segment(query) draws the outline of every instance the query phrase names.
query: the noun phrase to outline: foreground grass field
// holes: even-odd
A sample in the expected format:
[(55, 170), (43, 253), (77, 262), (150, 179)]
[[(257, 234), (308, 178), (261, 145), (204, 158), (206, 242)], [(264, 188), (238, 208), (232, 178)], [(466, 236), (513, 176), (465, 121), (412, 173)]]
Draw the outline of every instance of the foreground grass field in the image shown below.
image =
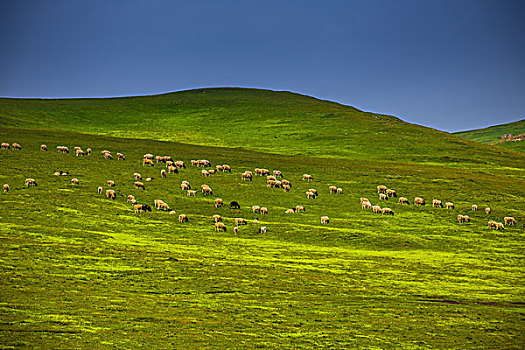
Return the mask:
[[(4, 348), (70, 348), (81, 347), (106, 348), (321, 348), (521, 348), (524, 340), (523, 230), (514, 226), (500, 232), (487, 230), (486, 221), (509, 215), (524, 223), (524, 178), (409, 163), (354, 161), (295, 156), (289, 157), (248, 151), (141, 140), (126, 140), (64, 132), (0, 129), (0, 139), (21, 142), (23, 150), (0, 150), (1, 182), (11, 184), (11, 191), (0, 196), (1, 271), (0, 342)], [(397, 214), (390, 218), (360, 209), (359, 197), (366, 196), (378, 204), (375, 186), (385, 184), (407, 197), (439, 198), (455, 202), (456, 210), (388, 204)], [(172, 155), (176, 159), (208, 158), (215, 164), (230, 164), (234, 171), (204, 178), (198, 168), (190, 167), (161, 180), (158, 166), (143, 169), (140, 158), (147, 152)], [(267, 188), (263, 178), (255, 177), (253, 183), (240, 182), (240, 172), (262, 166), (281, 170), (293, 185), (290, 193)], [(152, 203), (156, 197), (164, 200), (178, 213), (186, 213), (191, 221), (182, 225), (165, 212), (135, 214), (126, 200), (127, 194), (134, 194), (140, 203)], [(242, 209), (213, 208), (213, 198), (187, 198), (179, 186), (184, 178), (195, 187), (207, 182), (224, 201), (238, 200)], [(95, 153), (88, 158), (56, 153), (55, 145), (91, 147)], [(117, 198), (114, 202), (96, 194), (96, 188), (110, 179), (116, 182)], [(132, 173), (156, 177), (143, 191), (133, 189)], [(249, 205), (266, 205), (270, 212), (255, 225)], [(222, 214), (229, 231), (214, 233), (211, 214)], [(125, 153), (127, 161), (105, 160), (99, 156), (102, 149)], [(251, 220), (235, 237), (232, 232), (234, 216)], [(491, 215), (466, 210), (474, 203), (492, 208)], [(283, 210), (298, 204), (306, 206), (306, 213), (286, 215)], [(304, 191), (313, 186), (321, 195), (315, 200), (305, 198)], [(457, 213), (469, 214), (473, 222), (461, 225), (456, 222)], [(342, 186), (344, 195), (328, 195), (328, 185)], [(27, 176), (37, 179), (38, 187), (26, 189), (23, 182)], [(314, 183), (301, 181), (303, 172), (315, 175)], [(320, 226), (319, 216), (329, 215), (332, 223)], [(71, 176), (52, 176), (55, 170), (69, 171)], [(260, 224), (269, 227), (266, 234), (256, 233)], [(41, 142), (51, 147), (49, 152), (38, 151)], [(81, 180), (78, 188), (69, 183), (72, 176)]]
[[(282, 101), (270, 92), (218, 90), (211, 100), (202, 99), (203, 91), (185, 92), (175, 98), (189, 100), (181, 113), (164, 113), (165, 125), (145, 116), (148, 108), (158, 108), (175, 96), (110, 100), (40, 101), (2, 100), (0, 142), (21, 143), (22, 150), (0, 150), (0, 184), (10, 183), (10, 192), (0, 194), (0, 344), (2, 348), (128, 348), (231, 349), (275, 348), (522, 349), (525, 341), (524, 283), (525, 159), (522, 153), (480, 144), (387, 117), (380, 118), (343, 106), (290, 94)], [(294, 128), (299, 135), (312, 134), (310, 139), (287, 137), (289, 126), (270, 130), (278, 136), (272, 140), (246, 122), (229, 122), (243, 100), (249, 117), (262, 123), (272, 105), (277, 111), (273, 124), (286, 112), (299, 119), (298, 109), (328, 116), (332, 107), (341, 110), (339, 124), (296, 121)], [(393, 199), (379, 203), (376, 186), (383, 184), (412, 200), (417, 196), (454, 202), (455, 210), (400, 205)], [(266, 187), (266, 178), (255, 176), (252, 182), (241, 182), (240, 173), (257, 167), (280, 170), (293, 183), (290, 193)], [(163, 179), (160, 175), (161, 165), (142, 167), (142, 154), (169, 155), (186, 163), (188, 167)], [(163, 199), (178, 215), (160, 211), (136, 214), (126, 200), (128, 194), (153, 207), (153, 199)], [(191, 159), (204, 159), (214, 164), (231, 164), (232, 172), (203, 177), (199, 168), (189, 166)], [(181, 180), (188, 180), (197, 191), (204, 182), (214, 190), (213, 197), (188, 197), (180, 188)], [(395, 216), (383, 216), (360, 208), (359, 197), (393, 209)], [(94, 154), (84, 157), (56, 153), (56, 145), (91, 147)], [(519, 224), (500, 231), (488, 230), (487, 220), (503, 221), (503, 216), (513, 216)], [(196, 102), (214, 123), (182, 116)], [(108, 179), (116, 182), (117, 199), (111, 200), (97, 194), (98, 185), (106, 189)], [(133, 189), (133, 172), (156, 178), (143, 190)], [(222, 214), (228, 231), (215, 233), (211, 215)], [(214, 208), (212, 200), (238, 201), (242, 209)], [(102, 149), (126, 154), (126, 161), (102, 159)], [(357, 133), (348, 139), (333, 139), (329, 134), (345, 129)], [(243, 217), (249, 222), (234, 236), (233, 223), (235, 217)], [(76, 121), (67, 119), (73, 105), (86, 117)], [(253, 214), (251, 205), (268, 206), (267, 216)], [(304, 204), (306, 213), (285, 214), (285, 209)], [(493, 209), (490, 214), (469, 211), (472, 204)], [(316, 188), (320, 194), (317, 199), (306, 199), (305, 190)], [(34, 177), (39, 186), (25, 189), (24, 179)], [(469, 214), (471, 223), (458, 224), (457, 214)], [(330, 184), (343, 188), (342, 195), (329, 195)], [(384, 132), (388, 122), (398, 123), (396, 133)], [(141, 110), (144, 103), (140, 127), (132, 112)], [(229, 147), (205, 146), (207, 134), (218, 145)], [(177, 216), (186, 213), (190, 222), (178, 224)], [(300, 180), (305, 172), (314, 176), (313, 183)], [(331, 132), (311, 133), (312, 124)], [(322, 215), (331, 217), (328, 225), (319, 224)], [(38, 150), (42, 142), (50, 147), (48, 153)], [(59, 170), (70, 172), (68, 176), (53, 176)], [(266, 234), (257, 233), (260, 226), (268, 227)], [(182, 134), (186, 143), (173, 143)], [(70, 184), (73, 177), (79, 178), (79, 186)], [(369, 130), (367, 135), (358, 136), (360, 130)], [(117, 112), (130, 101), (124, 113)]]

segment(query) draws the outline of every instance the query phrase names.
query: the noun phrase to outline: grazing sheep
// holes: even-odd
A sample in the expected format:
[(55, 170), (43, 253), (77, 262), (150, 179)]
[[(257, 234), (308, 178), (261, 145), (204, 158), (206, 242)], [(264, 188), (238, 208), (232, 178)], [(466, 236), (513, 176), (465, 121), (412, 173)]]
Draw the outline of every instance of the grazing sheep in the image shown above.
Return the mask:
[(188, 222), (188, 218), (186, 214), (180, 214), (178, 219), (179, 223), (183, 223)]
[(0, 147), (3, 149), (10, 149), (10, 147), (9, 143), (2, 142)]
[(216, 165), (215, 167), (216, 171), (220, 171), (223, 172), (223, 166), (221, 165)]
[(491, 213), (491, 210), (488, 206), (486, 209), (485, 207), (485, 212), (487, 215)]
[(146, 154), (142, 157), (145, 159), (149, 159), (152, 160), (154, 157), (152, 154)]
[(271, 181), (277, 181), (276, 177), (272, 175), (268, 175), (267, 177), (267, 181), (273, 180)]
[(10, 189), (9, 184), (4, 184), (3, 187), (3, 192), (5, 193), (9, 192)]
[(197, 192), (196, 190), (187, 190), (187, 195), (188, 197), (192, 196), (195, 197)]
[(273, 170), (272, 174), (276, 177), (280, 177), (283, 178), (282, 172), (279, 170)]
[(150, 182), (154, 180), (154, 178), (152, 177), (148, 177), (144, 180), (147, 182)]
[(400, 197), (399, 200), (399, 204), (403, 205), (404, 204), (410, 205), (409, 204), (409, 203), (408, 199), (404, 197)]
[(13, 149), (21, 150), (22, 149), (21, 145), (17, 143), (13, 143), (12, 145)]
[(245, 172), (241, 174), (241, 180), (244, 181), (248, 181), (246, 180), (252, 181), (253, 174), (249, 171), (245, 171)]
[(316, 197), (314, 192), (310, 191), (306, 191), (306, 195), (308, 199), (312, 198), (315, 199)]
[(329, 217), (327, 216), (322, 216), (320, 219), (321, 224), (328, 224), (329, 222)]
[(113, 190), (106, 190), (106, 197), (110, 199), (116, 199), (116, 192)]
[(282, 183), (281, 181), (282, 186), (281, 186), (284, 192), (289, 192), (291, 188), (291, 186), (286, 184), (282, 184)]
[(141, 182), (135, 182), (134, 184), (134, 188), (136, 189), (140, 189), (145, 190), (145, 187), (143, 183)]
[(455, 207), (453, 203), (451, 202), (446, 202), (445, 205), (445, 209), (455, 209)]
[(166, 172), (166, 170), (165, 169), (161, 169), (160, 174), (161, 174), (161, 178), (165, 178), (167, 177)]
[(237, 235), (239, 231), (239, 227), (237, 226), (235, 226), (234, 229), (234, 234)]
[(213, 195), (213, 192), (211, 188), (209, 187), (203, 187), (202, 190), (202, 192), (204, 196)]
[(336, 190), (336, 194), (342, 194), (343, 190), (342, 188), (337, 188)]
[(160, 209), (159, 208), (160, 203), (163, 203), (163, 201), (159, 199), (155, 199), (154, 201), (154, 205), (156, 209)]
[(298, 205), (295, 207), (295, 211), (298, 212), (305, 212), (305, 210), (304, 206)]
[(216, 214), (212, 216), (213, 219), (215, 223), (220, 222), (218, 221), (222, 221), (222, 217), (220, 215)]
[(142, 177), (140, 173), (135, 173), (133, 174), (134, 180), (142, 180)]
[(472, 205), (471, 210), (473, 211), (477, 211), (478, 210), (478, 206), (476, 205)]
[(215, 208), (222, 207), (224, 204), (222, 199), (218, 198), (214, 200), (214, 204)]
[(243, 225), (247, 225), (247, 222), (242, 218), (235, 218), (235, 226)]
[(387, 189), (386, 191), (386, 195), (389, 197), (397, 197), (397, 195), (396, 191), (391, 189)]
[(219, 232), (221, 231), (226, 232), (227, 230), (226, 225), (224, 223), (220, 222), (216, 222), (215, 225), (215, 231)]
[(210, 176), (210, 175), (209, 171), (205, 170), (202, 170), (201, 173), (202, 175), (207, 177)]
[(146, 204), (136, 204), (135, 203), (134, 208), (135, 213), (142, 213), (140, 212), (144, 211), (148, 212), (147, 211), (151, 212), (152, 211), (150, 206)]
[(267, 229), (266, 226), (263, 226), (259, 228), (258, 232), (261, 233), (267, 233)]
[(143, 160), (143, 166), (147, 165), (152, 166), (154, 166), (154, 162), (151, 159), (145, 158)]
[(210, 176), (216, 174), (216, 170), (214, 169), (210, 169), (208, 172)]
[(361, 197), (360, 200), (361, 204), (363, 202), (369, 202), (369, 199), (365, 197)]
[(392, 209), (388, 208), (383, 208), (382, 211), (382, 215), (389, 215), (394, 216), (394, 211), (393, 213)]
[(57, 151), (60, 153), (69, 153), (69, 148), (65, 146), (57, 146)]
[(97, 194), (100, 194), (98, 195), (102, 194), (103, 190), (103, 188), (99, 186), (97, 189)]
[(281, 183), (283, 186), (286, 185), (287, 185), (291, 188), (292, 186), (290, 181), (285, 179), (283, 179), (282, 178)]
[(380, 193), (379, 196), (379, 200), (384, 200), (385, 202), (388, 198), (386, 194), (382, 193)]
[(53, 173), (54, 176), (58, 176), (62, 175), (62, 171), (57, 171)]
[(332, 194), (336, 193), (337, 189), (337, 187), (335, 186), (329, 186), (329, 190), (330, 194)]
[(262, 215), (266, 215), (268, 213), (268, 209), (265, 207), (261, 207), (260, 210), (260, 214)]
[(308, 174), (304, 174), (302, 179), (304, 180), (302, 181), (313, 181), (313, 179), (314, 179), (312, 175)]
[(383, 185), (379, 185), (378, 187), (377, 185), (377, 190), (378, 194), (381, 193), (385, 193), (386, 195), (387, 187)]
[(186, 167), (183, 161), (179, 160), (177, 161), (175, 161), (174, 164), (176, 167), (182, 169), (180, 168), (184, 168), (185, 169)]
[[(135, 200), (135, 197), (132, 195), (128, 195), (127, 200), (128, 203), (133, 202), (131, 201)], [(102, 189), (101, 186), (100, 189)]]
[(505, 229), (503, 223), (496, 223), (495, 228), (497, 230), (503, 230)]
[(424, 206), (426, 204), (423, 198), (419, 197), (415, 197), (414, 201), (414, 205), (420, 206)]
[(79, 149), (75, 151), (75, 156), (85, 156), (85, 154), (83, 150)]
[(40, 146), (40, 150), (43, 151), (48, 151), (47, 145), (43, 144)]
[(115, 186), (115, 182), (111, 180), (108, 180), (107, 183), (108, 187), (113, 187)]
[(160, 202), (162, 203), (159, 203), (158, 209), (160, 210), (160, 209), (168, 211), (170, 210), (172, 209), (170, 209), (168, 204), (164, 202)]
[(507, 225), (515, 225), (516, 223), (516, 221), (514, 217), (504, 217), (504, 224)]
[(125, 156), (121, 153), (117, 153), (117, 159), (120, 160), (124, 160), (126, 159)]
[(432, 202), (432, 207), (439, 207), (443, 208), (443, 206), (442, 201), (437, 199), (433, 199)]
[(292, 209), (287, 209), (285, 212), (285, 214), (291, 214), (295, 213), (295, 211), (292, 207)]
[(172, 215), (176, 215), (176, 211), (174, 210), (172, 210), (167, 214)]
[(86, 150), (86, 154), (89, 155), (91, 155), (92, 151), (92, 149), (91, 148), (87, 148)]
[(361, 205), (362, 209), (372, 209), (372, 206), (370, 202), (368, 201), (365, 201), (361, 202)]
[(458, 222), (461, 223), (466, 223), (470, 222), (470, 220), (469, 216), (465, 215), (461, 215), (461, 214), (456, 218), (458, 218)]
[(252, 208), (252, 212), (255, 213), (260, 213), (260, 206), (256, 205), (255, 205), (250, 208)]
[(381, 213), (382, 211), (381, 207), (376, 205), (377, 206), (374, 206), (372, 207), (373, 213)]
[(238, 202), (237, 201), (233, 201), (228, 205), (230, 205), (230, 209), (240, 209), (240, 206)]
[[(168, 173), (179, 173), (179, 171), (177, 167), (175, 166), (168, 166)], [(161, 172), (161, 174), (163, 170), (165, 175), (166, 172), (163, 168)]]
[(227, 172), (231, 173), (231, 167), (228, 165), (224, 164), (223, 166), (222, 164), (222, 170), (223, 172)]
[(166, 167), (173, 166), (175, 166), (173, 161), (167, 161), (165, 162), (166, 166)]
[(263, 176), (269, 175), (270, 173), (271, 172), (267, 169), (259, 169), (259, 171), (258, 175)]
[(496, 227), (497, 222), (496, 222), (492, 220), (488, 221), (488, 228), (491, 229)]
[(25, 187), (28, 188), (30, 186), (37, 186), (36, 180), (32, 178), (27, 178), (25, 181)]
[(181, 190), (189, 190), (191, 188), (190, 185), (185, 183), (181, 183)]
[(73, 178), (72, 180), (71, 178), (71, 183), (74, 185), (79, 185), (79, 180), (77, 178)]

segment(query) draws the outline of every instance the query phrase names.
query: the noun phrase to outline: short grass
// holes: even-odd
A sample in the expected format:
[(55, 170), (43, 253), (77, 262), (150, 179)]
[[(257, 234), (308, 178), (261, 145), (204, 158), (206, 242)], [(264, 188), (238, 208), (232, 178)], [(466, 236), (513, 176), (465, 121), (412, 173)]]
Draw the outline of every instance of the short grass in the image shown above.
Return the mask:
[[(354, 150), (335, 152), (329, 157), (315, 157), (316, 149), (327, 151), (328, 140), (320, 140), (310, 152), (255, 152), (256, 141), (241, 149), (147, 140), (149, 129), (143, 124), (144, 134), (135, 139), (114, 138), (89, 129), (87, 134), (65, 131), (16, 129), (12, 125), (0, 128), (0, 140), (21, 143), (23, 150), (0, 150), (0, 182), (11, 184), (11, 192), (0, 195), (0, 343), (3, 348), (171, 348), (189, 349), (318, 348), (482, 349), (522, 348), (524, 341), (524, 246), (522, 225), (525, 221), (525, 187), (523, 160), (517, 152), (499, 156), (492, 146), (480, 146), (478, 156), (455, 150), (447, 160), (429, 155), (428, 161), (391, 157), (378, 146), (372, 159), (348, 156)], [(366, 196), (378, 205), (376, 185), (384, 184), (412, 200), (417, 196), (455, 202), (456, 210), (398, 205), (393, 199), (380, 205), (392, 207), (396, 215), (388, 218), (360, 209), (359, 197)], [(240, 173), (255, 167), (280, 169), (293, 186), (289, 193), (266, 187), (265, 179), (256, 176), (253, 182), (240, 182)], [(159, 164), (151, 168), (141, 167), (141, 156), (147, 152), (186, 161), (188, 168), (161, 180)], [(179, 225), (175, 216), (159, 211), (135, 214), (125, 199), (133, 193), (140, 203), (153, 204), (154, 198), (164, 199), (178, 214), (185, 213), (191, 220)], [(189, 160), (207, 158), (214, 164), (231, 164), (233, 171), (205, 179)], [(206, 182), (214, 191), (214, 198), (188, 198), (179, 188), (182, 179), (197, 187)], [(520, 225), (499, 232), (486, 229), (487, 220), (514, 216)], [(56, 145), (91, 147), (95, 152), (88, 158), (56, 153)], [(111, 201), (95, 191), (109, 180), (116, 181), (117, 200)], [(133, 172), (156, 178), (143, 191), (133, 189)], [(211, 217), (215, 212), (224, 216), (228, 232), (214, 233)], [(212, 207), (216, 197), (240, 202), (241, 210)], [(127, 161), (105, 160), (99, 155), (102, 149), (125, 153)], [(249, 220), (236, 237), (232, 232), (235, 216)], [(269, 214), (263, 218), (250, 212), (250, 205), (268, 206)], [(300, 204), (306, 206), (306, 213), (285, 215), (285, 209)], [(471, 204), (492, 208), (491, 214), (469, 211)], [(304, 191), (313, 187), (320, 192), (319, 198), (307, 200)], [(342, 186), (343, 195), (329, 195), (328, 185)], [(24, 178), (34, 177), (40, 186), (25, 189)], [(458, 225), (456, 215), (468, 214), (473, 222)], [(300, 179), (304, 173), (314, 174), (315, 181), (307, 184)], [(323, 214), (332, 218), (329, 226), (318, 223)], [(69, 171), (71, 176), (52, 176), (55, 170)], [(237, 142), (246, 137), (247, 129), (239, 128)], [(72, 176), (81, 180), (78, 187), (69, 184)], [(49, 145), (50, 152), (38, 151), (41, 143)], [(269, 228), (266, 234), (256, 232), (262, 224)], [(112, 134), (111, 121), (107, 121), (106, 132)], [(58, 117), (49, 109), (49, 120)], [(294, 149), (295, 138), (287, 143)], [(250, 222), (258, 216), (260, 224)]]
[(509, 142), (505, 142), (499, 138), (505, 134), (510, 134), (517, 135), (525, 133), (525, 119), (516, 122), (498, 125), (486, 128), (466, 131), (455, 133), (458, 136), (475, 141), (489, 144), (524, 152), (525, 150), (525, 141)]

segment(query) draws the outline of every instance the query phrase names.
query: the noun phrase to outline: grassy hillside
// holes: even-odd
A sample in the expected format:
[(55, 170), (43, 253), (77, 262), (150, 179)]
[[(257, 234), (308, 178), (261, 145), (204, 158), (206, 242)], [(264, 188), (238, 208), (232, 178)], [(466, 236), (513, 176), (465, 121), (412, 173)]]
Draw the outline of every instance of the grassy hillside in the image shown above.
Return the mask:
[(64, 130), (101, 135), (182, 142), (192, 144), (241, 148), (287, 155), (304, 155), (355, 159), (384, 160), (433, 163), (445, 163), (458, 166), (485, 166), (489, 164), (509, 165), (516, 161), (496, 156), (494, 148), (485, 146), (436, 130), (406, 123), (394, 117), (362, 112), (354, 108), (293, 93), (250, 89), (218, 88), (186, 91), (155, 96), (103, 99), (40, 100), (0, 99), (0, 122), (6, 127)]
[(519, 121), (510, 123), (492, 126), (487, 128), (458, 132), (455, 134), (461, 137), (479, 142), (495, 145), (519, 151), (525, 151), (525, 141), (512, 141), (512, 137), (503, 139), (500, 138), (506, 134), (511, 134), (515, 136), (525, 133), (525, 119)]
[[(0, 348), (129, 348), (226, 349), (280, 348), (455, 349), (521, 349), (525, 342), (524, 295), (525, 160), (522, 153), (478, 143), (388, 117), (361, 112), (353, 108), (290, 93), (239, 89), (206, 89), (156, 96), (101, 100), (0, 100), (0, 142), (21, 143), (22, 150), (0, 149), (0, 184), (10, 184), (10, 192), (0, 194)], [(255, 176), (252, 182), (241, 181), (241, 172), (258, 168), (279, 169), (292, 184), (290, 192), (267, 187), (265, 177)], [(168, 155), (189, 165), (179, 173), (160, 178), (161, 165), (142, 167), (142, 154)], [(417, 195), (426, 199), (427, 206), (400, 205), (395, 197), (380, 202), (376, 188), (382, 183), (412, 201)], [(163, 199), (177, 214), (159, 211), (136, 213), (126, 199), (132, 193), (139, 202), (153, 206), (154, 199)], [(204, 177), (200, 168), (190, 166), (190, 159), (209, 159), (212, 164), (230, 164), (233, 172)], [(368, 197), (374, 205), (391, 208), (396, 215), (387, 217), (361, 208), (359, 197)], [(92, 147), (93, 155), (82, 157), (56, 152), (56, 145)], [(488, 220), (503, 221), (504, 216), (513, 216), (519, 224), (500, 231), (487, 229)], [(107, 180), (114, 180), (117, 197), (114, 201), (96, 193), (98, 185), (108, 189)], [(134, 189), (134, 171), (155, 179), (142, 190)], [(238, 201), (242, 209), (214, 208), (213, 200)], [(215, 232), (211, 215), (221, 214), (228, 231)], [(432, 198), (454, 202), (455, 209), (431, 208)], [(125, 154), (125, 161), (103, 159), (103, 149)], [(179, 185), (185, 179), (200, 193), (189, 198)], [(251, 205), (267, 206), (269, 213), (264, 216), (252, 212)], [(247, 219), (237, 235), (233, 234), (234, 218)], [(202, 184), (209, 184), (215, 193), (207, 198), (199, 191)], [(303, 204), (306, 213), (285, 214), (285, 210)], [(320, 192), (317, 199), (306, 199), (305, 192), (312, 187)], [(458, 224), (457, 214), (469, 214), (471, 223)], [(25, 188), (24, 179), (34, 177), (39, 186)], [(328, 193), (330, 184), (344, 189), (341, 195)], [(190, 221), (181, 225), (176, 218), (186, 213)], [(313, 174), (314, 182), (301, 181), (304, 173)], [(320, 225), (320, 216), (330, 216), (330, 224)], [(70, 172), (68, 176), (53, 176), (59, 170)], [(48, 152), (38, 150), (43, 142), (50, 148)], [(71, 184), (73, 176), (81, 181), (78, 186)], [(474, 203), (482, 210), (470, 211)], [(266, 225), (266, 234), (257, 230)]]

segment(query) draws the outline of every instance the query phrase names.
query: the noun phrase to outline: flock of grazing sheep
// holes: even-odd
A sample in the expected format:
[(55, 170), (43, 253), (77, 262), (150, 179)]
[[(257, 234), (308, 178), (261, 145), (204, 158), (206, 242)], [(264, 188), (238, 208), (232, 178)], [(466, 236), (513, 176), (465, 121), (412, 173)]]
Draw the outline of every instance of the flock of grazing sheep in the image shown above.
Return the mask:
[[(247, 170), (241, 174), (241, 181), (252, 181), (254, 174), (258, 176), (266, 176), (268, 188), (279, 188), (288, 193), (292, 187), (291, 182), (283, 178), (281, 170), (273, 170), (271, 175), (269, 169), (255, 168), (253, 173)], [(166, 178), (168, 173), (177, 173), (186, 167), (182, 160), (175, 161), (169, 156), (155, 156), (151, 154), (144, 154), (142, 164), (144, 166), (155, 166), (155, 163), (163, 163), (167, 169), (160, 169), (161, 178)], [(219, 172), (226, 172), (231, 173), (231, 168), (228, 164), (216, 165), (214, 169), (208, 169), (212, 167), (211, 161), (202, 159), (200, 160), (191, 160), (191, 165), (204, 168), (201, 172), (203, 176), (208, 177)], [(362, 209), (368, 210), (385, 215), (394, 215), (394, 211), (390, 208), (372, 204), (368, 198), (360, 197)], [(386, 201), (390, 198), (397, 197), (397, 192), (382, 185), (378, 185), (377, 190), (379, 201)], [(512, 217), (504, 217), (504, 222), (488, 221), (488, 229), (503, 230), (505, 225), (516, 225), (516, 220)], [(133, 195), (129, 195), (126, 200), (132, 204), (135, 213), (140, 213), (144, 211), (152, 211), (148, 204), (139, 204)], [(157, 210), (167, 210), (171, 216), (177, 214), (162, 199), (154, 199), (154, 205)], [(220, 215), (216, 214), (212, 216), (215, 225), (215, 231), (228, 231)], [(453, 202), (447, 202), (443, 204), (441, 200), (432, 199), (432, 207), (437, 208), (455, 209)], [(187, 197), (196, 196), (197, 191), (193, 189), (188, 181), (182, 181), (181, 190), (186, 191)], [(140, 174), (136, 171), (133, 175), (134, 181), (134, 188), (146, 190)], [(251, 208), (253, 213), (264, 215), (268, 214), (268, 209), (254, 204)], [(5, 142), (1, 144), (1, 149), (9, 149), (20, 150), (23, 148), (17, 143), (10, 144)], [(213, 196), (213, 191), (209, 185), (201, 184), (201, 191), (203, 196)], [(89, 147), (85, 152), (79, 147), (74, 147), (75, 156), (84, 156), (93, 154)], [(248, 224), (243, 218), (235, 218), (234, 234), (238, 234), (239, 226)], [(304, 206), (298, 205), (293, 208), (285, 210), (286, 215), (305, 211)], [(316, 189), (312, 188), (305, 192), (307, 199), (315, 199), (319, 194)], [(470, 216), (461, 214), (456, 217), (459, 223), (470, 223)], [(329, 194), (342, 194), (344, 189), (329, 185)], [(415, 196), (413, 205), (420, 206), (426, 205), (425, 199)], [(110, 199), (116, 199), (116, 192), (112, 189), (105, 190), (105, 196)], [(37, 186), (36, 180), (32, 178), (26, 178), (24, 187)], [(216, 198), (213, 203), (215, 208), (223, 207), (224, 203), (221, 198)], [(178, 219), (179, 223), (184, 223), (189, 221), (187, 214), (179, 214)], [(57, 152), (62, 153), (70, 153), (68, 146), (57, 146)], [(113, 159), (111, 152), (103, 149), (101, 156), (106, 159)], [(409, 199), (400, 196), (398, 202), (401, 206), (410, 204)], [(319, 219), (321, 224), (329, 224), (331, 219), (327, 216), (323, 216)], [(314, 177), (309, 174), (303, 174), (302, 181), (314, 181)], [(231, 201), (230, 209), (240, 209), (240, 205), (235, 201)], [(121, 153), (116, 153), (117, 160), (126, 160), (125, 156)], [(70, 175), (66, 172), (58, 171), (53, 174), (57, 176)], [(115, 187), (115, 181), (107, 180), (107, 187)], [(9, 184), (3, 184), (3, 191), (7, 193), (10, 189)], [(72, 178), (71, 183), (76, 186), (80, 183), (77, 178)], [(39, 147), (41, 151), (48, 151), (47, 146), (43, 144)], [(268, 229), (264, 226), (259, 228), (259, 232), (265, 233)], [(103, 187), (96, 188), (99, 195), (103, 195)], [(478, 211), (478, 205), (472, 205), (471, 210)], [(490, 215), (491, 209), (487, 207), (484, 212)], [(152, 181), (152, 178), (145, 178), (146, 182)], [(254, 223), (259, 222), (255, 218)]]

